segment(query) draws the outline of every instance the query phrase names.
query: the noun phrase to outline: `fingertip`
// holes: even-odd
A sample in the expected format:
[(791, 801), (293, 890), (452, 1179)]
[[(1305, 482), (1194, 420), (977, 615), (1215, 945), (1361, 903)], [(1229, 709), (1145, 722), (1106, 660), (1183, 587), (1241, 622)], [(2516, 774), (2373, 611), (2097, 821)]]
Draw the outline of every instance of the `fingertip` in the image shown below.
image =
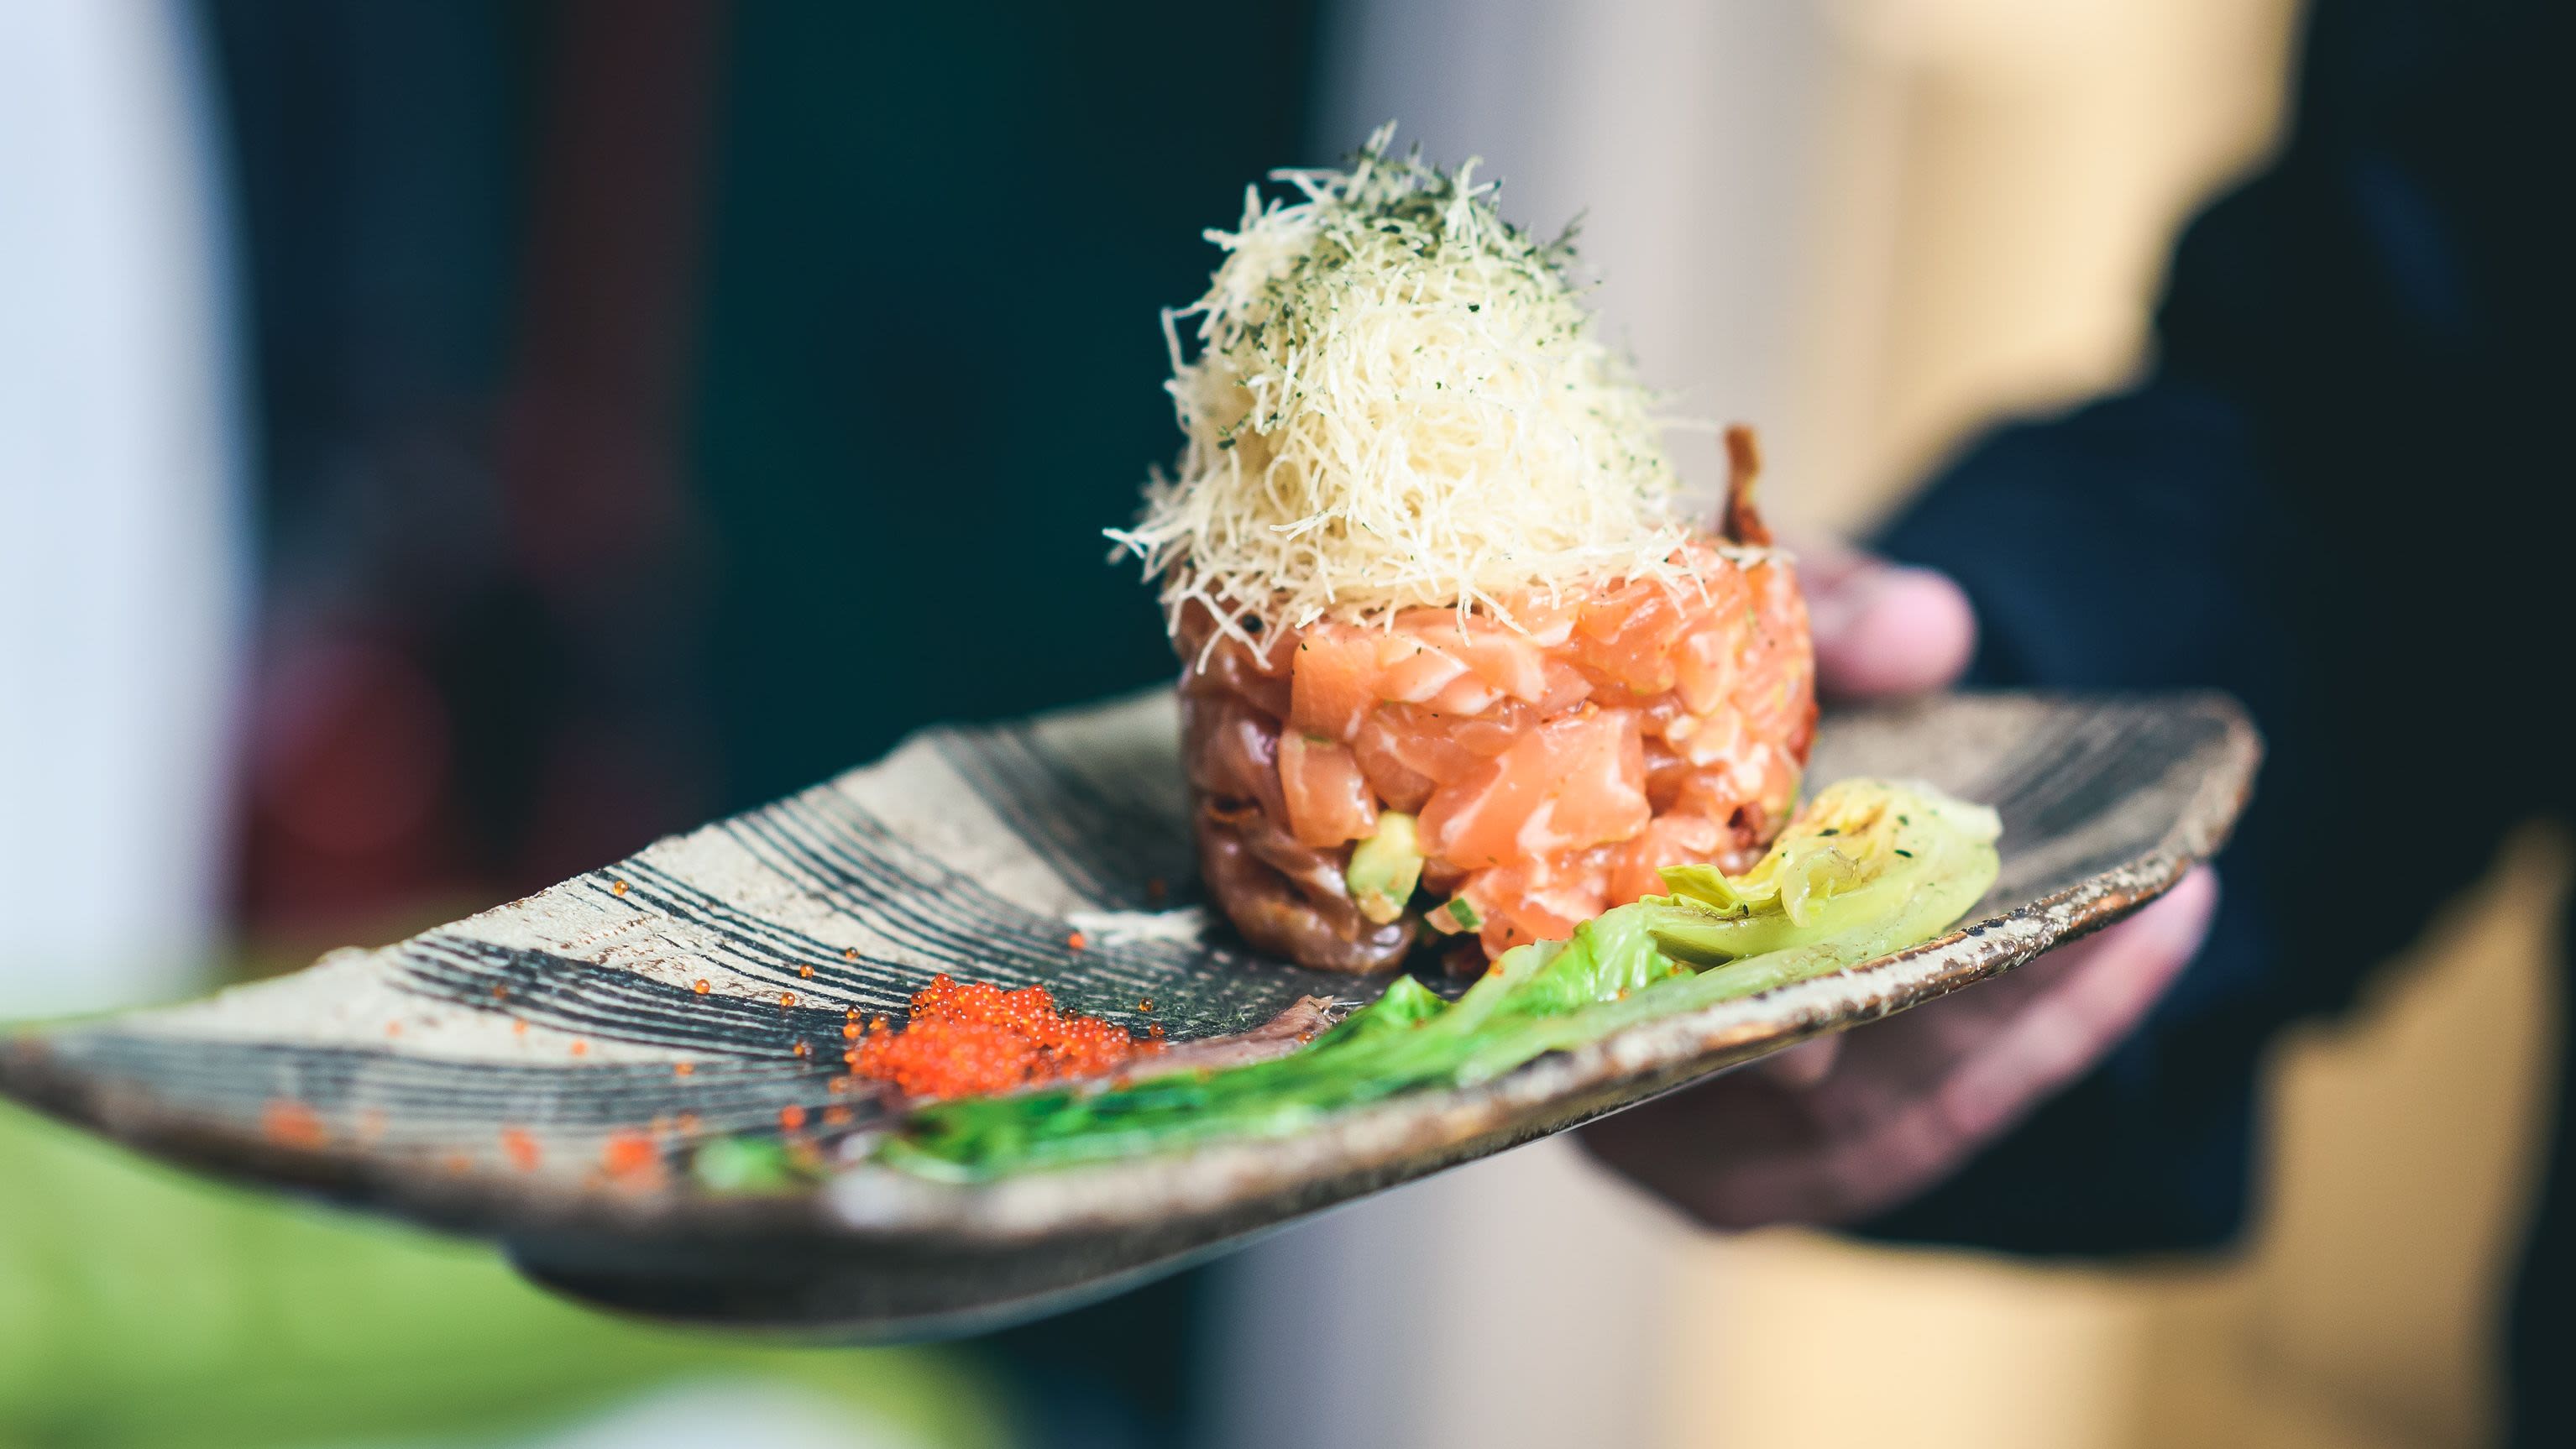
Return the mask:
[(1829, 1075), (1840, 1054), (1842, 1039), (1839, 1035), (1828, 1035), (1801, 1042), (1755, 1063), (1755, 1068), (1777, 1085), (1796, 1090), (1812, 1089)]
[(1947, 576), (1928, 569), (1892, 566), (1870, 570), (1841, 584), (1815, 608), (1818, 685), (1829, 696), (1858, 697), (1916, 693), (1947, 686), (1963, 675), (1974, 653), (1977, 631), (1973, 607), (1963, 589)]
[(2218, 875), (2214, 867), (2204, 863), (2195, 865), (2158, 900), (2151, 904), (2142, 915), (2152, 915), (2164, 922), (2165, 931), (2196, 946), (2214, 916), (2220, 895)]

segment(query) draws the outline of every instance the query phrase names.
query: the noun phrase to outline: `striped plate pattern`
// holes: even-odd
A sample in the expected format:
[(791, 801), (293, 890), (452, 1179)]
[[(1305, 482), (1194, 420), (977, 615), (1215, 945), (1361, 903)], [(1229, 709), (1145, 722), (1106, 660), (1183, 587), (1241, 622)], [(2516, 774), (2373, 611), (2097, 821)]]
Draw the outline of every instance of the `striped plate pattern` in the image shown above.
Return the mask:
[[(1850, 973), (1645, 1027), (1469, 1091), (1400, 1099), (1283, 1142), (1234, 1144), (969, 1188), (927, 1183), (861, 1161), (890, 1104), (841, 1070), (848, 1035), (871, 1016), (894, 1017), (936, 971), (1009, 985), (1044, 982), (1065, 1006), (1184, 1041), (1247, 1030), (1308, 995), (1354, 1001), (1381, 988), (1251, 954), (1210, 913), (1193, 875), (1172, 697), (1161, 691), (1013, 725), (929, 730), (876, 764), (522, 899), (382, 949), (338, 951), (305, 971), (184, 1005), (25, 1031), (0, 1042), (0, 1090), (158, 1155), (506, 1240), (529, 1272), (607, 1303), (673, 1315), (814, 1326), (874, 1338), (977, 1329), (1116, 1289), (1319, 1207), (1564, 1127), (1808, 1036), (1901, 1009), (1999, 970), (2150, 899), (2223, 838), (2250, 786), (2260, 747), (2238, 708), (2220, 697), (1951, 696), (1826, 720), (1812, 777), (1917, 777), (1997, 806), (2005, 821), (2002, 876), (1971, 924), (1949, 938)], [(687, 1171), (694, 1152), (715, 1137), (782, 1138), (812, 1185), (763, 1193), (712, 1192)]]

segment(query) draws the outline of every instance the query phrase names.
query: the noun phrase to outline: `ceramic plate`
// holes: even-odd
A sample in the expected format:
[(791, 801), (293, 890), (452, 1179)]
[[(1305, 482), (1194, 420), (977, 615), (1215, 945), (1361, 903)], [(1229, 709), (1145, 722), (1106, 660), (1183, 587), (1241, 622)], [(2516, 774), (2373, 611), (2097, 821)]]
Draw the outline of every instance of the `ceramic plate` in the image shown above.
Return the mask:
[[(1285, 1140), (1233, 1143), (961, 1188), (908, 1177), (856, 1161), (887, 1107), (836, 1074), (849, 1010), (895, 1016), (935, 971), (1014, 985), (1043, 981), (1066, 1007), (1188, 1040), (1248, 1030), (1309, 995), (1355, 1004), (1384, 985), (1301, 970), (1245, 951), (1207, 910), (1194, 883), (1171, 696), (1158, 693), (1007, 726), (929, 730), (871, 766), (509, 904), (380, 950), (337, 952), (303, 972), (189, 1004), (25, 1031), (0, 1043), (0, 1089), (153, 1155), (504, 1242), (525, 1272), (576, 1295), (629, 1310), (883, 1338), (972, 1331), (1062, 1307), (1212, 1255), (1321, 1208), (1562, 1129), (1817, 1034), (1868, 1021), (1975, 982), (2136, 908), (2218, 846), (2249, 789), (2260, 746), (2237, 706), (2220, 697), (1951, 696), (1826, 718), (1810, 778), (1913, 776), (2001, 810), (2002, 875), (1959, 931), (1854, 971), (1639, 1027), (1476, 1088), (1398, 1098)], [(789, 1192), (717, 1192), (691, 1168), (706, 1141), (785, 1136), (819, 1179)]]

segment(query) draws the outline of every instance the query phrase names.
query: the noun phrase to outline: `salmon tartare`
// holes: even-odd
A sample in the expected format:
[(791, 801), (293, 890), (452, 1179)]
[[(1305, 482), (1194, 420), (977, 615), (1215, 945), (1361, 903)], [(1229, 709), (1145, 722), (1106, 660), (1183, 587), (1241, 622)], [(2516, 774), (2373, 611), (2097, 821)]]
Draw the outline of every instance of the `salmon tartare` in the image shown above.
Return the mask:
[[(1463, 972), (1665, 888), (1661, 870), (1691, 864), (1741, 871), (1759, 858), (1792, 812), (1815, 726), (1814, 669), (1805, 610), (1790, 560), (1771, 546), (1750, 498), (1758, 465), (1749, 431), (1730, 430), (1728, 497), (1713, 530), (1682, 522), (1651, 396), (1598, 338), (1570, 273), (1570, 240), (1541, 243), (1500, 219), (1491, 187), (1389, 152), (1383, 131), (1341, 171), (1280, 173), (1298, 199), (1248, 202), (1240, 230), (1209, 235), (1228, 254), (1201, 301), (1166, 318), (1184, 446), (1177, 475), (1149, 485), (1144, 518), (1112, 536), (1159, 580), (1183, 670), (1184, 748), (1204, 883), (1247, 942), (1317, 969), (1359, 973), (1390, 969), (1425, 945)], [(1195, 356), (1175, 324), (1197, 318)]]

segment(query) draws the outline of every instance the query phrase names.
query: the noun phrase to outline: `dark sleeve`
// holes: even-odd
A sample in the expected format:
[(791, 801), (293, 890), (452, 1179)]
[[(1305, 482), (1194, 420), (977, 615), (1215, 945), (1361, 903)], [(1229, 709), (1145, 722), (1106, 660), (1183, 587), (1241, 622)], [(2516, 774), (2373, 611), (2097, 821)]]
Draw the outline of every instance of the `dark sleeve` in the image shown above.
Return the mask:
[(2158, 320), (2159, 362), (2140, 388), (2057, 419), (2004, 428), (1962, 454), (1884, 534), (1888, 553), (1953, 573), (1976, 602), (1983, 632), (1974, 680), (2006, 686), (2227, 689), (2248, 705), (2269, 742), (2257, 796), (2221, 864), (2222, 904), (2208, 948), (2130, 1042), (1948, 1182), (1865, 1228), (1875, 1236), (2062, 1254), (2199, 1246), (2227, 1241), (2243, 1222), (2254, 1139), (2253, 1086), (2259, 1052), (2285, 1021), (2345, 1004), (2369, 967), (2416, 936), (2435, 907), (2484, 868), (2503, 827), (2532, 804), (2480, 765), (2533, 757), (2488, 684), (2531, 669), (2521, 618), (2540, 617), (2542, 564), (2513, 557), (2543, 534), (2563, 548), (2562, 502), (2533, 500), (2532, 536), (2462, 540), (2443, 531), (2442, 479), (2468, 477), (2511, 504), (2547, 475), (2537, 383), (2564, 288), (2513, 221), (2540, 157), (2512, 77), (2538, 47), (2539, 7), (2326, 1), (2309, 35), (2299, 114), (2280, 162), (2196, 220), (2179, 245)]

